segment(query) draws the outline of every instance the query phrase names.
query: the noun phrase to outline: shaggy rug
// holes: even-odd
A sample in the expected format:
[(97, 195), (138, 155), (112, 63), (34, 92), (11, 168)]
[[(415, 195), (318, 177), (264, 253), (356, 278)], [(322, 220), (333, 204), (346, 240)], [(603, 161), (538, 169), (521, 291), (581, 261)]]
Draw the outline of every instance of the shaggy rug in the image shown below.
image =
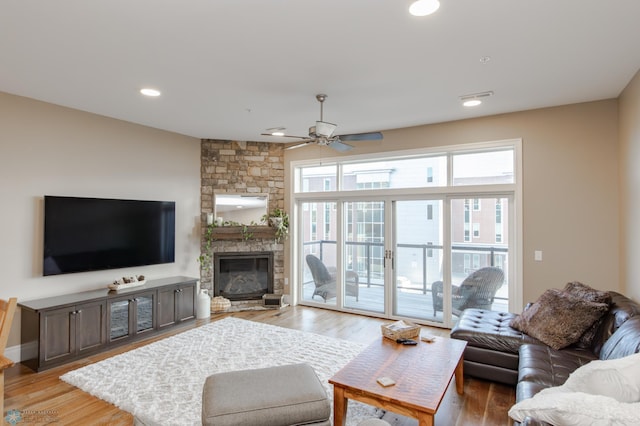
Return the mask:
[[(250, 369), (305, 362), (311, 365), (324, 385), (331, 403), (334, 391), (327, 380), (364, 349), (364, 345), (310, 333), (229, 317), (167, 338), (64, 374), (61, 379), (134, 415), (141, 423), (163, 425), (201, 425), (201, 393), (206, 378), (214, 373)], [(383, 413), (370, 406), (349, 401), (347, 424), (354, 426), (366, 418), (378, 417)]]

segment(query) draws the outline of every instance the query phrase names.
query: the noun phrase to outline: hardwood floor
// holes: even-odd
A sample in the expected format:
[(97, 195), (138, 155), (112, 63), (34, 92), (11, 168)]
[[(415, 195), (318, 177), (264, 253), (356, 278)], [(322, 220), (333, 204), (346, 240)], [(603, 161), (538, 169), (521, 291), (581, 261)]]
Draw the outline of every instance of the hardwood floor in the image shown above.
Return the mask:
[[(69, 371), (149, 343), (179, 332), (230, 316), (365, 343), (369, 343), (380, 337), (380, 325), (390, 321), (380, 319), (307, 307), (288, 307), (280, 310), (250, 311), (212, 315), (211, 319), (199, 320), (166, 334), (128, 345), (39, 373), (18, 364), (8, 369), (5, 374), (5, 410), (19, 410), (22, 419), (19, 424), (103, 425), (133, 425), (133, 416), (60, 380), (59, 376)], [(507, 411), (515, 401), (515, 391), (512, 387), (465, 377), (465, 394), (461, 396), (455, 392), (455, 385), (450, 386), (435, 418), (435, 424), (439, 426), (486, 425), (512, 426), (512, 422), (508, 419)], [(388, 412), (384, 418), (395, 426), (416, 426), (417, 421)], [(448, 330), (424, 327), (431, 334), (447, 336)]]

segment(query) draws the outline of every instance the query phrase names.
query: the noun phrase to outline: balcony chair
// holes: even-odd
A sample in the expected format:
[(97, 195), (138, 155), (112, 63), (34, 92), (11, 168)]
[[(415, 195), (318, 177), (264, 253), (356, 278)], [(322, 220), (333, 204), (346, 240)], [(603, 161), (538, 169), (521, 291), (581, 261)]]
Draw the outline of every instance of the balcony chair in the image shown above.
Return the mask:
[[(315, 288), (312, 299), (317, 295), (323, 298), (325, 302), (331, 298), (336, 297), (336, 272), (334, 267), (331, 272), (319, 258), (312, 254), (306, 255), (306, 261), (312, 275), (315, 284)], [(358, 276), (354, 271), (347, 270), (345, 274), (346, 281), (345, 286), (346, 294), (350, 296), (354, 296), (358, 302), (359, 293)]]
[[(497, 290), (503, 285), (504, 279), (504, 273), (500, 268), (494, 267), (485, 267), (475, 271), (471, 274), (458, 286), (452, 285), (452, 313), (458, 317), (464, 309), (468, 308), (491, 309)], [(431, 290), (433, 303), (434, 317), (438, 311), (443, 312), (443, 281), (437, 281), (432, 284)]]
[(0, 409), (1, 419), (4, 419), (4, 373), (5, 369), (11, 367), (14, 363), (13, 361), (5, 357), (4, 353), (11, 328), (15, 311), (16, 310), (17, 300), (16, 298), (11, 298), (7, 301), (0, 299)]

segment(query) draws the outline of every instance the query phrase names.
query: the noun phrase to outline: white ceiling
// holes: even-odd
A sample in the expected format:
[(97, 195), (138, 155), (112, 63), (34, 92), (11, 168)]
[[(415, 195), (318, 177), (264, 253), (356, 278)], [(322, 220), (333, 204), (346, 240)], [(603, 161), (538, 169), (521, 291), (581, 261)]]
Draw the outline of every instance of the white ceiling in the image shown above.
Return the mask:
[[(275, 140), (259, 136), (266, 128), (285, 126), (289, 134), (304, 135), (320, 116), (315, 94), (328, 93), (323, 119), (338, 124), (337, 134), (377, 131), (501, 113), (617, 97), (640, 67), (640, 0), (441, 0), (441, 8), (432, 16), (419, 18), (408, 15), (408, 0), (0, 0), (0, 91), (23, 96), (200, 138), (247, 140)], [(484, 91), (495, 92), (482, 106), (467, 110), (460, 105), (459, 96)], [(137, 92), (144, 86), (159, 88), (163, 94), (158, 98), (145, 98)], [(483, 65), (479, 58), (486, 56), (492, 59)]]

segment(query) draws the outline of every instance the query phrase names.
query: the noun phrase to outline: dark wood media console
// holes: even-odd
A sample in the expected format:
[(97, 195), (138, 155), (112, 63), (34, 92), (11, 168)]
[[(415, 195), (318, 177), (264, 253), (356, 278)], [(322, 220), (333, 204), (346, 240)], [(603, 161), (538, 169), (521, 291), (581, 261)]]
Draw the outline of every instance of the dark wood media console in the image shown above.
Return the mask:
[(23, 364), (36, 371), (40, 371), (126, 343), (165, 331), (187, 321), (196, 319), (197, 278), (179, 276), (147, 281), (143, 286), (115, 291), (103, 289), (41, 299), (19, 303), (21, 310), (21, 358)]

